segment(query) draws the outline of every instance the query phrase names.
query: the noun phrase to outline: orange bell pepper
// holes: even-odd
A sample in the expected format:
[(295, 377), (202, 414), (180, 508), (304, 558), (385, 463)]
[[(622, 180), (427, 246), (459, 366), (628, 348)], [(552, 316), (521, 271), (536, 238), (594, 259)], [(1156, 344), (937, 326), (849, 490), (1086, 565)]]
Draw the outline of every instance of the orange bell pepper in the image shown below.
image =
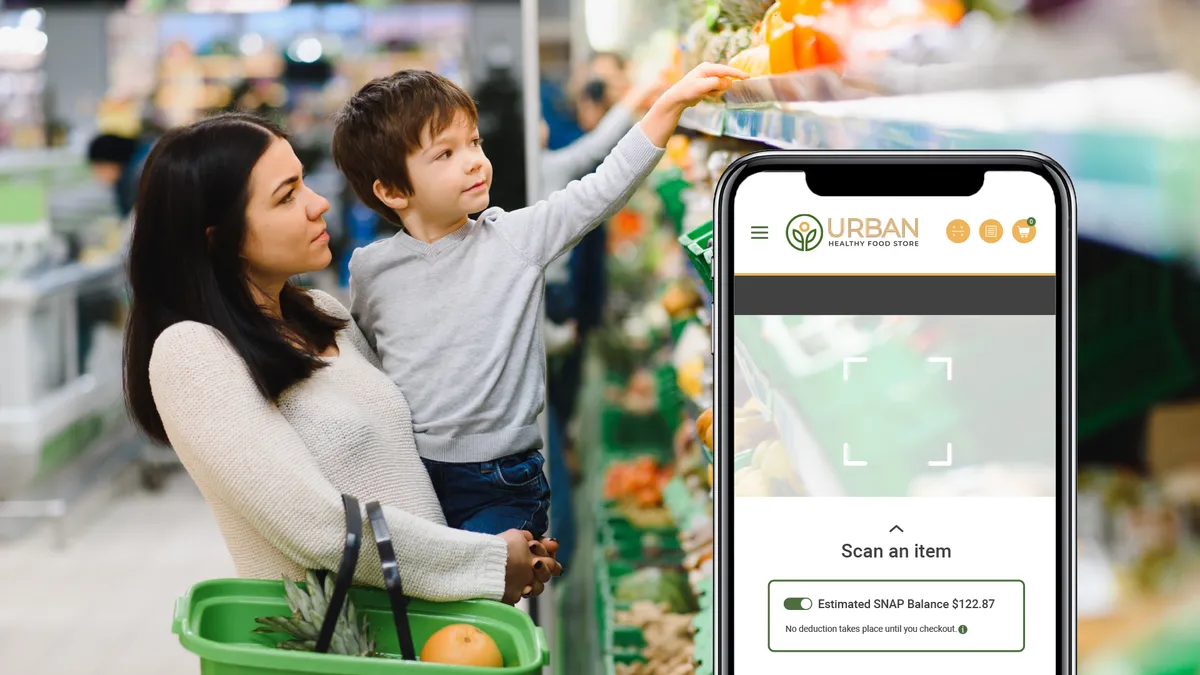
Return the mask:
[(837, 64), (843, 62), (844, 56), (842, 51), (836, 40), (827, 34), (821, 31), (815, 31), (815, 38), (816, 56), (818, 64), (823, 65), (828, 65)]
[(809, 27), (797, 27), (794, 33), (794, 60), (798, 69), (803, 70), (818, 66), (816, 39), (816, 31)]
[[(784, 18), (790, 19), (797, 14), (813, 17), (820, 15), (823, 10), (824, 0), (788, 0), (792, 10), (791, 14)], [(780, 0), (781, 7), (785, 0)]]
[(769, 65), (771, 74), (780, 74), (795, 71), (797, 67), (795, 56), (795, 43), (794, 38), (796, 30), (796, 26), (790, 22), (772, 26), (769, 19), (766, 32), (769, 55)]

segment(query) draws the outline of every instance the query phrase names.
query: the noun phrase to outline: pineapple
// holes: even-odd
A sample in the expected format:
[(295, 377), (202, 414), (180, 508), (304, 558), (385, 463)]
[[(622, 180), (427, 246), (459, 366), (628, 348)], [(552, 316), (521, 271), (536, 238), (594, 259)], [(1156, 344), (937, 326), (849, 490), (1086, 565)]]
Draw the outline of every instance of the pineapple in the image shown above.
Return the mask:
[[(317, 639), (334, 589), (332, 575), (326, 575), (324, 586), (320, 583), (315, 572), (310, 570), (306, 574), (306, 592), (302, 590), (290, 579), (283, 577), (288, 604), (292, 612), (291, 617), (260, 617), (255, 620), (261, 626), (253, 631), (260, 634), (280, 634), (289, 635), (290, 639), (278, 643), (276, 647), (296, 651), (315, 651)], [(366, 617), (359, 618), (351, 601), (347, 597), (342, 615), (339, 619), (332, 637), (329, 653), (341, 655), (369, 657), (379, 656), (375, 650), (375, 641)]]
[(703, 60), (712, 63), (726, 64), (735, 56), (751, 46), (754, 38), (754, 30), (750, 27), (743, 27), (735, 30), (724, 30), (708, 42), (707, 46), (703, 53)]
[(709, 44), (716, 36), (708, 28), (705, 22), (701, 19), (693, 23), (685, 35), (683, 40), (684, 66), (685, 70), (690, 70), (702, 62)]
[(751, 26), (762, 19), (776, 0), (718, 0), (723, 15), (727, 17), (732, 26), (736, 28)]
[(726, 46), (725, 52), (723, 54), (720, 63), (724, 64), (728, 64), (733, 58), (753, 45), (755, 32), (751, 26), (745, 26), (733, 32)]

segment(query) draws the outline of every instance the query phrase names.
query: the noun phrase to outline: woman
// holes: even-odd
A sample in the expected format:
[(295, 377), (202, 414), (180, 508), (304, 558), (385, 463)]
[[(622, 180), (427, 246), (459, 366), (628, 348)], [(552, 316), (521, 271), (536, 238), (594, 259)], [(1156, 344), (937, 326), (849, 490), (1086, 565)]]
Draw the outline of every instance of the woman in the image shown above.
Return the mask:
[[(305, 569), (337, 570), (344, 540), (343, 493), (383, 503), (407, 594), (438, 602), (484, 597), (514, 604), (524, 595), (536, 595), (561, 568), (553, 556), (555, 542), (533, 542), (530, 534), (512, 530), (496, 537), (449, 529), (415, 446), (409, 409), (401, 391), (379, 370), (377, 360), (343, 306), (326, 294), (301, 290), (287, 282), (292, 276), (325, 268), (331, 260), (323, 216), (330, 204), (303, 184), (301, 165), (283, 132), (267, 120), (244, 114), (227, 114), (170, 131), (158, 143), (147, 161), (137, 207), (129, 270), (133, 298), (125, 356), (126, 395), (138, 424), (150, 437), (172, 445), (212, 508), (241, 577), (301, 578)], [(377, 550), (363, 545), (355, 583), (382, 587), (383, 581)]]

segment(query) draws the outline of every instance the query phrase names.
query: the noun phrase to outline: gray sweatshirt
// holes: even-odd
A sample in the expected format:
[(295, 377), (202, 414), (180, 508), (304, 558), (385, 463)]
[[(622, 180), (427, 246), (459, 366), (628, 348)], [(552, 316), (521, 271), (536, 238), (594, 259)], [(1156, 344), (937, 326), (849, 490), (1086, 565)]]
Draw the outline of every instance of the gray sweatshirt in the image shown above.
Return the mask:
[(410, 404), (418, 453), (425, 458), (448, 462), (482, 462), (543, 446), (537, 419), (545, 400), (545, 351), (542, 333), (545, 266), (577, 244), (588, 232), (621, 209), (665, 153), (651, 142), (639, 127), (633, 127), (595, 172), (532, 206), (509, 213), (495, 207), (430, 245), (402, 232), (355, 251), (350, 261), (351, 313), (381, 361), (384, 372), (401, 388)]

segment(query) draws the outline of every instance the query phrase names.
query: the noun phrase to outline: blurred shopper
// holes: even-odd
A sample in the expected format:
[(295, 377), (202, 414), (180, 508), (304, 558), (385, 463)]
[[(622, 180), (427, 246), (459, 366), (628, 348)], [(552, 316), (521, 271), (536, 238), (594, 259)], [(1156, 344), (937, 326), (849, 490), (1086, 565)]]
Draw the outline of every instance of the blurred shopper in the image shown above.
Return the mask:
[(585, 132), (590, 131), (596, 127), (609, 109), (615, 105), (627, 95), (631, 87), (625, 59), (615, 52), (598, 52), (591, 57), (583, 70), (575, 76), (575, 81), (571, 87), (575, 101), (577, 121), (581, 129)]
[(137, 198), (137, 191), (143, 165), (152, 145), (152, 141), (112, 134), (103, 134), (94, 138), (89, 145), (87, 157), (94, 177), (103, 184), (112, 188), (116, 207), (121, 218), (127, 218), (132, 211)]
[(492, 49), (488, 56), (488, 72), (473, 94), (477, 104), (479, 133), (493, 160), (493, 178), (490, 190), (490, 204), (508, 210), (515, 210), (528, 206), (523, 100), (521, 88), (512, 71), (512, 54), (507, 46), (500, 45)]
[(546, 135), (544, 145), (548, 149), (553, 150), (562, 148), (579, 138), (582, 134), (582, 130), (578, 126), (573, 108), (573, 102), (566, 94), (565, 90), (552, 80), (543, 79), (541, 83), (541, 95), (543, 120), (546, 124)]
[[(551, 439), (559, 438), (568, 449), (565, 455), (573, 470), (578, 461), (565, 430), (574, 416), (576, 401), (582, 382), (584, 345), (590, 332), (602, 322), (606, 300), (607, 274), (607, 225), (602, 224), (590, 233), (566, 256), (556, 261), (553, 268), (547, 270), (547, 297), (548, 315), (552, 323), (550, 333), (572, 341), (556, 349), (550, 364), (550, 393), (551, 423), (561, 425), (551, 431)], [(593, 171), (603, 157), (604, 147), (614, 128), (627, 122), (630, 101), (635, 106), (641, 104), (640, 97), (648, 96), (665, 86), (665, 80), (657, 82), (639, 92), (631, 92), (624, 61), (617, 53), (601, 52), (594, 55), (578, 77), (582, 83), (571, 86), (576, 94), (575, 105), (579, 127), (590, 134), (591, 140), (570, 153), (548, 155), (549, 166), (543, 168), (544, 191), (552, 191)], [(621, 95), (613, 99), (614, 92)]]
[[(94, 138), (89, 145), (87, 156), (94, 178), (113, 191), (114, 204), (120, 219), (129, 219), (136, 201), (143, 164), (153, 144), (152, 140), (113, 134), (103, 134)], [(77, 299), (77, 336), (78, 340), (77, 365), (80, 373), (87, 372), (96, 326), (116, 321), (119, 303), (112, 293), (82, 292)], [(82, 253), (82, 245), (76, 235), (72, 234), (68, 236), (69, 257), (76, 261)]]
[[(138, 199), (129, 268), (132, 303), (126, 341), (125, 384), (128, 403), (139, 426), (152, 438), (172, 446), (210, 504), (241, 577), (302, 579), (305, 569), (337, 570), (345, 538), (342, 493), (383, 504), (407, 594), (436, 602), (483, 598), (515, 603), (524, 595), (537, 595), (561, 566), (554, 560), (555, 542), (534, 542), (530, 533), (511, 530), (493, 536), (449, 528), (417, 449), (405, 395), (385, 374), (345, 307), (326, 294), (294, 287), (290, 278), (325, 268), (331, 260), (324, 218), (330, 204), (304, 184), (302, 166), (283, 132), (271, 122), (245, 114), (226, 114), (168, 132), (148, 158), (143, 192)], [(356, 582), (382, 588), (383, 578), (376, 547), (364, 545), (355, 575)]]
[[(575, 526), (571, 487), (572, 478), (567, 455), (567, 426), (573, 415), (576, 399), (581, 385), (583, 344), (580, 332), (578, 290), (572, 282), (571, 263), (580, 259), (580, 248), (591, 238), (599, 242), (601, 256), (604, 252), (604, 236), (602, 228), (597, 228), (569, 253), (549, 262), (545, 274), (547, 319), (546, 336), (549, 377), (548, 389), (550, 481), (554, 489), (551, 496), (551, 529), (560, 544), (559, 559), (566, 568), (573, 550)], [(543, 151), (541, 158), (540, 190), (542, 200), (566, 188), (571, 181), (590, 173), (608, 156), (645, 111), (668, 88), (665, 80), (631, 91), (610, 110), (595, 128), (564, 148)], [(541, 142), (544, 149), (548, 145), (549, 125), (543, 121)], [(585, 334), (594, 321), (588, 320), (584, 327)]]

